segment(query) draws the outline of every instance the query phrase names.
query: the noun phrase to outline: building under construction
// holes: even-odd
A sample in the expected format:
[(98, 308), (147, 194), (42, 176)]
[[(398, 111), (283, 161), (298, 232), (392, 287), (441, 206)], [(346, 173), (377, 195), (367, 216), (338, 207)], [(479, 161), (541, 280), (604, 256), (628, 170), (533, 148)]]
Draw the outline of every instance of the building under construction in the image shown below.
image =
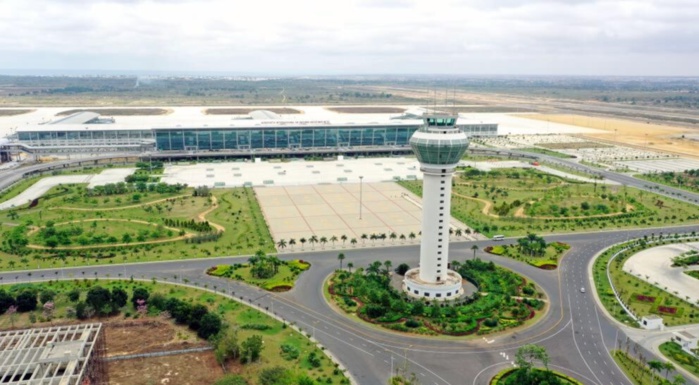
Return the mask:
[(105, 340), (101, 323), (86, 324), (6, 331), (0, 332), (0, 384), (47, 385), (108, 385), (108, 378), (106, 364), (104, 360), (105, 350)]

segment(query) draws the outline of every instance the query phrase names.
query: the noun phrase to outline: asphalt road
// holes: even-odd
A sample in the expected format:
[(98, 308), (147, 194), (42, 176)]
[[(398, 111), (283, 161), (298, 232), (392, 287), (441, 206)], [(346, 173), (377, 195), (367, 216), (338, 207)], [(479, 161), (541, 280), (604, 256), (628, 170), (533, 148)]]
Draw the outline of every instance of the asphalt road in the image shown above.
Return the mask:
[[(414, 372), (422, 384), (486, 384), (496, 372), (511, 365), (517, 348), (525, 343), (537, 343), (546, 346), (552, 358), (551, 367), (580, 379), (586, 384), (622, 385), (630, 383), (616, 366), (609, 353), (617, 339), (625, 339), (623, 330), (605, 317), (593, 298), (588, 268), (593, 255), (609, 245), (644, 235), (696, 230), (696, 225), (672, 228), (585, 233), (547, 236), (548, 241), (558, 240), (569, 243), (572, 247), (556, 271), (541, 270), (516, 261), (479, 252), (478, 256), (517, 271), (538, 283), (549, 296), (550, 310), (539, 322), (529, 328), (505, 334), (467, 340), (417, 337), (393, 333), (350, 320), (332, 309), (322, 296), (322, 285), (327, 276), (338, 267), (337, 255), (339, 250), (297, 252), (283, 255), (283, 259), (302, 258), (312, 263), (311, 269), (300, 277), (295, 289), (286, 293), (271, 293), (233, 281), (206, 276), (205, 269), (217, 263), (232, 263), (241, 259), (225, 257), (205, 260), (171, 261), (160, 262), (0, 273), (0, 281), (15, 282), (91, 277), (134, 277), (138, 279), (156, 279), (182, 283), (184, 278), (190, 284), (226, 292), (238, 299), (259, 307), (297, 325), (320, 342), (346, 367), (359, 384), (385, 384), (393, 368), (407, 366), (409, 372)], [(395, 266), (403, 261), (413, 266), (418, 262), (419, 245), (343, 250), (347, 257), (343, 263), (353, 262), (356, 267), (365, 266), (375, 260), (391, 260)], [(464, 260), (472, 257), (471, 245), (476, 244), (482, 249), (494, 241), (452, 242), (450, 255), (453, 260)], [(579, 292), (583, 286), (587, 293)]]

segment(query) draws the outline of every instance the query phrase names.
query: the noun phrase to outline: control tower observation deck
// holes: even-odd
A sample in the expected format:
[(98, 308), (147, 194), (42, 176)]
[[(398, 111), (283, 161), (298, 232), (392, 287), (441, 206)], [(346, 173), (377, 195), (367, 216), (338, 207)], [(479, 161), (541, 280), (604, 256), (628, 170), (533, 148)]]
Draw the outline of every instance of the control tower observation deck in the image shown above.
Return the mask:
[(423, 187), (422, 236), (419, 267), (409, 270), (404, 277), (403, 288), (412, 297), (441, 300), (456, 299), (463, 293), (461, 275), (448, 269), (449, 235), (452, 178), (455, 168), (467, 149), (469, 144), (466, 134), (456, 127), (457, 116), (445, 114), (429, 114), (424, 117), (424, 126), (414, 133), (410, 140), (411, 147), (421, 165), (421, 170), (424, 174)]

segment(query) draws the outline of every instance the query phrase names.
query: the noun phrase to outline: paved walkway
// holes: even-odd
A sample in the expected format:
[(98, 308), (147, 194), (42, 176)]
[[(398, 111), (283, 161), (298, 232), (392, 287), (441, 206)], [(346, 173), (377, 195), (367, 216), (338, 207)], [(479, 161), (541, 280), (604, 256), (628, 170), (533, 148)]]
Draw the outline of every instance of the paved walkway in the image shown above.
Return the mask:
[(668, 245), (651, 248), (640, 252), (632, 256), (624, 263), (623, 270), (637, 277), (663, 289), (671, 293), (678, 292), (679, 297), (684, 298), (689, 297), (689, 302), (696, 303), (699, 301), (699, 280), (685, 274), (684, 272), (690, 270), (699, 270), (699, 266), (695, 266), (685, 269), (678, 267), (672, 267), (672, 258), (678, 255), (691, 250), (699, 248), (699, 242), (692, 243)]

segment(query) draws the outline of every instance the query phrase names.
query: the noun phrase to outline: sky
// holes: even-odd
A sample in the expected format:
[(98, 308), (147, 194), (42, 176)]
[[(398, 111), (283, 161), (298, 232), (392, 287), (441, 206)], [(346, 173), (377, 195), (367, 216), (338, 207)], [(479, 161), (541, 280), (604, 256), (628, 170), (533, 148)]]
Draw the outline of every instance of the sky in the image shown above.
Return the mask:
[(649, 0), (615, 1), (564, 0), (552, 1), (526, 0), (122, 0), (0, 0), (0, 69), (80, 71), (84, 70), (221, 72), (230, 74), (301, 75), (388, 74), (513, 75), (576, 75), (699, 76), (699, 0)]

